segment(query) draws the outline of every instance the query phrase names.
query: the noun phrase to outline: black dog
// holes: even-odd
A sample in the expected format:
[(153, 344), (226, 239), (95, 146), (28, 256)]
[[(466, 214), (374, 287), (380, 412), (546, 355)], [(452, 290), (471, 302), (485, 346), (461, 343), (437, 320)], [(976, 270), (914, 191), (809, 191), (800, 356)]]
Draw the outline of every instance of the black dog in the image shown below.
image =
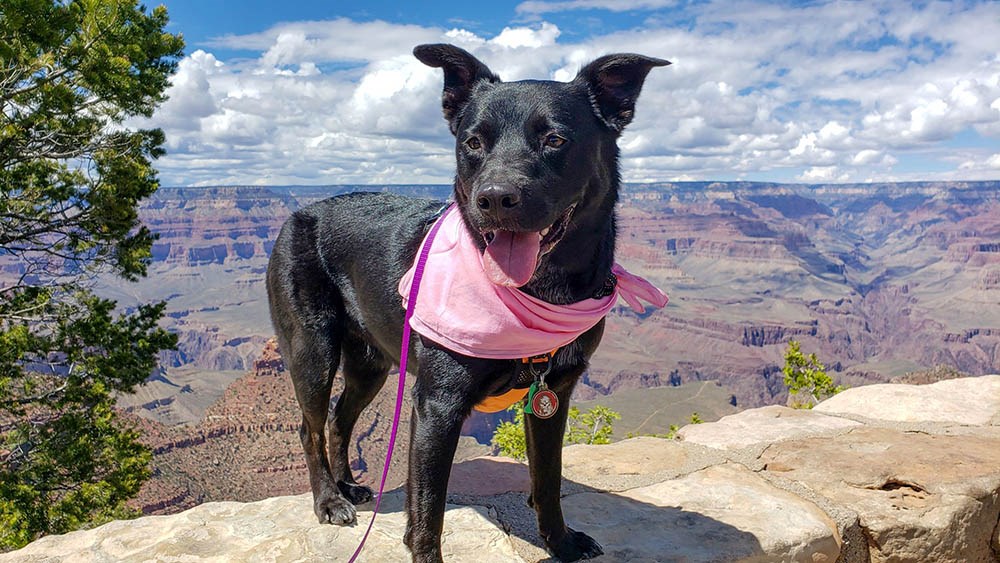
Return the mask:
[[(602, 293), (612, 268), (619, 179), (617, 138), (633, 116), (635, 102), (648, 71), (669, 62), (628, 53), (604, 56), (585, 66), (572, 82), (528, 81), (505, 83), (468, 52), (450, 45), (420, 45), (413, 52), (421, 62), (444, 70), (443, 111), (456, 143), (457, 173), (453, 192), (464, 222), (483, 251), (494, 238), (535, 231), (543, 237), (536, 268), (521, 291), (554, 304), (574, 303)], [(269, 262), (267, 284), (272, 320), (303, 414), (301, 437), (307, 460), (315, 511), (321, 523), (350, 524), (356, 520), (354, 505), (371, 500), (372, 490), (355, 483), (348, 464), (348, 445), (356, 419), (384, 383), (388, 371), (399, 359), (404, 312), (396, 289), (442, 204), (386, 194), (352, 194), (322, 201), (295, 212), (282, 228)], [(477, 402), (512, 388), (520, 372), (518, 360), (484, 359), (460, 355), (424, 338), (414, 338), (409, 350), (416, 362), (406, 510), (408, 519), (405, 541), (416, 561), (441, 562), (440, 546), (448, 478), (463, 421)], [(540, 533), (549, 549), (563, 562), (601, 555), (601, 546), (589, 536), (566, 527), (560, 506), (561, 450), (571, 392), (602, 337), (604, 320), (553, 355), (548, 382), (562, 406), (552, 418), (525, 417), (532, 486), (529, 504), (536, 510)], [(328, 417), (332, 379), (341, 365), (346, 383), (332, 416)]]

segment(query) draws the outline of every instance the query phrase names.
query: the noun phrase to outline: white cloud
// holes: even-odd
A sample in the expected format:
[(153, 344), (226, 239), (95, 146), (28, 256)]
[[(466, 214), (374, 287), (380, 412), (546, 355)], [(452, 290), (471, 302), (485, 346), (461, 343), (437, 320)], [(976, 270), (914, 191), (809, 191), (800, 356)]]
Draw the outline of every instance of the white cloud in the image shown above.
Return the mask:
[(820, 129), (817, 135), (817, 141), (820, 146), (831, 149), (839, 149), (844, 148), (850, 144), (850, 132), (848, 128), (835, 121), (830, 121)]
[[(1000, 131), (1000, 63), (994, 38), (1000, 34), (1000, 4), (814, 3), (800, 6), (744, 1), (681, 5), (686, 24), (677, 26), (673, 13), (656, 12), (666, 1), (579, 1), (521, 3), (519, 13), (534, 14), (581, 9), (648, 10), (644, 26), (591, 36), (566, 32), (550, 22), (509, 26), (494, 35), (474, 31), (345, 19), (282, 23), (257, 33), (219, 38), (182, 59), (167, 100), (151, 122), (167, 131), (169, 153), (157, 163), (164, 184), (213, 183), (290, 183), (449, 182), (453, 174), (453, 142), (440, 113), (441, 71), (422, 66), (410, 53), (416, 43), (451, 42), (471, 51), (505, 79), (546, 78), (568, 81), (590, 60), (605, 53), (628, 51), (666, 58), (675, 64), (651, 71), (637, 105), (636, 116), (620, 141), (625, 179), (799, 179), (814, 181), (914, 179), (901, 163), (928, 158), (947, 165), (956, 179), (996, 177)], [(982, 144), (959, 153), (944, 142), (972, 130)], [(250, 51), (255, 57), (219, 60), (214, 47)]]
[(489, 42), (500, 47), (513, 48), (523, 47), (538, 48), (554, 45), (558, 36), (560, 35), (560, 31), (557, 26), (546, 22), (543, 22), (539, 30), (523, 27), (517, 27), (515, 28), (505, 27), (500, 34)]
[(831, 150), (821, 147), (819, 143), (820, 136), (814, 131), (800, 137), (796, 146), (789, 151), (789, 156), (792, 162), (804, 164), (821, 165), (828, 165), (834, 163), (837, 157), (837, 153)]
[(864, 149), (855, 154), (851, 161), (851, 163), (857, 166), (862, 166), (874, 163), (879, 160), (882, 155), (881, 151), (870, 149)]
[[(199, 118), (209, 116), (218, 111), (218, 105), (210, 89), (209, 75), (221, 71), (224, 65), (211, 54), (201, 50), (197, 50), (179, 62), (177, 73), (173, 77), (168, 99), (161, 108), (159, 114), (162, 124), (172, 129), (183, 130), (196, 130), (200, 127)], [(168, 116), (165, 120), (162, 116)]]
[(986, 164), (989, 168), (1000, 170), (1000, 153), (995, 153), (991, 157), (987, 159)]
[(446, 32), (445, 36), (449, 42), (466, 48), (471, 48), (484, 44), (486, 40), (465, 29), (453, 29)]
[(850, 180), (850, 175), (840, 172), (836, 166), (821, 166), (819, 167), (813, 167), (809, 168), (799, 175), (798, 179), (806, 183), (843, 182)]
[(443, 120), (438, 106), (441, 86), (440, 71), (428, 68), (408, 54), (371, 64), (356, 87), (349, 100), (338, 107), (336, 112), (342, 116), (342, 125), (350, 130), (369, 135), (376, 134), (404, 138), (428, 138), (428, 130), (442, 130)]
[(417, 44), (441, 40), (442, 30), (414, 25), (395, 24), (381, 21), (358, 22), (345, 18), (339, 18), (334, 20), (282, 23), (262, 32), (242, 35), (228, 35), (209, 42), (209, 46), (264, 52), (259, 62), (266, 66), (281, 66), (307, 61), (318, 63), (336, 61), (374, 61), (408, 52)]

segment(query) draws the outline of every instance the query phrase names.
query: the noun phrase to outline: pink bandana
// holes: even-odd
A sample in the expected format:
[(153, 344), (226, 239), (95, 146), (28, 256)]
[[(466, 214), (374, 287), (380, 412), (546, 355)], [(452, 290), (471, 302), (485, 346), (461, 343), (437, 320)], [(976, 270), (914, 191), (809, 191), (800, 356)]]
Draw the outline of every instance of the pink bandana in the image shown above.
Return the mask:
[[(410, 324), (416, 332), (445, 347), (468, 356), (495, 359), (512, 359), (544, 354), (568, 344), (598, 323), (613, 307), (620, 295), (635, 311), (645, 312), (639, 298), (660, 308), (669, 301), (665, 294), (643, 278), (629, 273), (616, 263), (611, 270), (618, 280), (614, 294), (598, 299), (588, 299), (568, 305), (554, 305), (528, 295), (517, 289), (492, 283), (484, 270), (481, 251), (475, 245), (453, 203), (438, 220), (443, 223), (432, 243), (417, 302)], [(401, 306), (406, 307), (414, 273), (412, 266), (399, 282), (398, 291), (403, 298)]]

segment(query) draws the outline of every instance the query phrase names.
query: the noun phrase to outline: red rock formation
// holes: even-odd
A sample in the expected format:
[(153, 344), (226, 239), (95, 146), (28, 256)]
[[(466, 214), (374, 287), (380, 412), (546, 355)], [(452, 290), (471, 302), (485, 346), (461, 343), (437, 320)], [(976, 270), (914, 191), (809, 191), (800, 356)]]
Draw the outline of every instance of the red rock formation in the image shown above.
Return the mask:
[(235, 261), (266, 258), (281, 225), (297, 204), (290, 194), (269, 190), (268, 188), (241, 187), (162, 190), (141, 206), (142, 221), (161, 236), (152, 249), (154, 262), (165, 262), (195, 267), (213, 263), (223, 264)]
[[(202, 421), (192, 426), (167, 426), (127, 414), (141, 432), (144, 441), (153, 451), (154, 475), (131, 504), (150, 514), (172, 513), (202, 502), (217, 500), (247, 501), (309, 491), (308, 476), (298, 435), (301, 417), (288, 374), (285, 370), (276, 344), (272, 338), (265, 346), (252, 371), (229, 386), (221, 399), (207, 411)], [(356, 428), (351, 453), (352, 466), (362, 482), (372, 482), (381, 475), (391, 420), (385, 415), (392, 412), (396, 390), (395, 375), (390, 375), (389, 381), (360, 419)], [(404, 448), (408, 442), (410, 402), (406, 392), (405, 419), (401, 423), (388, 484), (398, 486), (405, 478), (406, 457)], [(341, 384), (339, 376), (335, 382), (334, 397), (338, 395)]]

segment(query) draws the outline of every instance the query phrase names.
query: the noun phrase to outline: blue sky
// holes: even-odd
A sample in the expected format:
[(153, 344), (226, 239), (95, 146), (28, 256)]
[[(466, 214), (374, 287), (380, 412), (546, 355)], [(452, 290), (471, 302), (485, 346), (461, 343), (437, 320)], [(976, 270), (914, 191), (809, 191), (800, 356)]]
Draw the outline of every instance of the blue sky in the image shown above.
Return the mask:
[[(266, 29), (275, 23), (284, 22), (346, 18), (361, 22), (375, 19), (400, 24), (414, 24), (429, 27), (458, 27), (489, 35), (499, 34), (504, 27), (539, 21), (538, 13), (516, 9), (525, 2), (501, 2), (437, 1), (424, 3), (377, 0), (353, 3), (322, 1), (275, 2), (271, 0), (226, 1), (168, 1), (173, 31), (182, 31), (188, 39), (189, 48), (210, 45), (212, 38), (229, 34), (247, 34)], [(545, 19), (559, 26), (565, 36), (589, 36), (597, 33), (639, 27), (652, 15), (674, 17), (679, 25), (684, 15), (683, 7), (676, 5), (671, 9), (635, 9), (619, 11), (581, 7), (563, 12), (548, 12)], [(613, 5), (644, 4), (669, 6), (674, 2), (619, 2), (609, 1), (601, 4)]]
[(158, 162), (163, 185), (390, 183), (448, 183), (453, 174), (452, 141), (439, 110), (441, 71), (424, 67), (409, 54), (414, 44), (449, 41), (471, 51), (505, 79), (571, 79), (582, 65), (603, 53), (629, 51), (670, 59), (674, 65), (651, 72), (632, 123), (621, 139), (623, 177), (630, 181), (725, 180), (833, 182), (1000, 179), (1000, 2), (807, 2), (628, 0), (529, 0), (521, 2), (313, 2), (166, 0), (172, 31), (184, 33), (188, 47), (166, 101), (150, 123), (167, 131), (169, 153)]

